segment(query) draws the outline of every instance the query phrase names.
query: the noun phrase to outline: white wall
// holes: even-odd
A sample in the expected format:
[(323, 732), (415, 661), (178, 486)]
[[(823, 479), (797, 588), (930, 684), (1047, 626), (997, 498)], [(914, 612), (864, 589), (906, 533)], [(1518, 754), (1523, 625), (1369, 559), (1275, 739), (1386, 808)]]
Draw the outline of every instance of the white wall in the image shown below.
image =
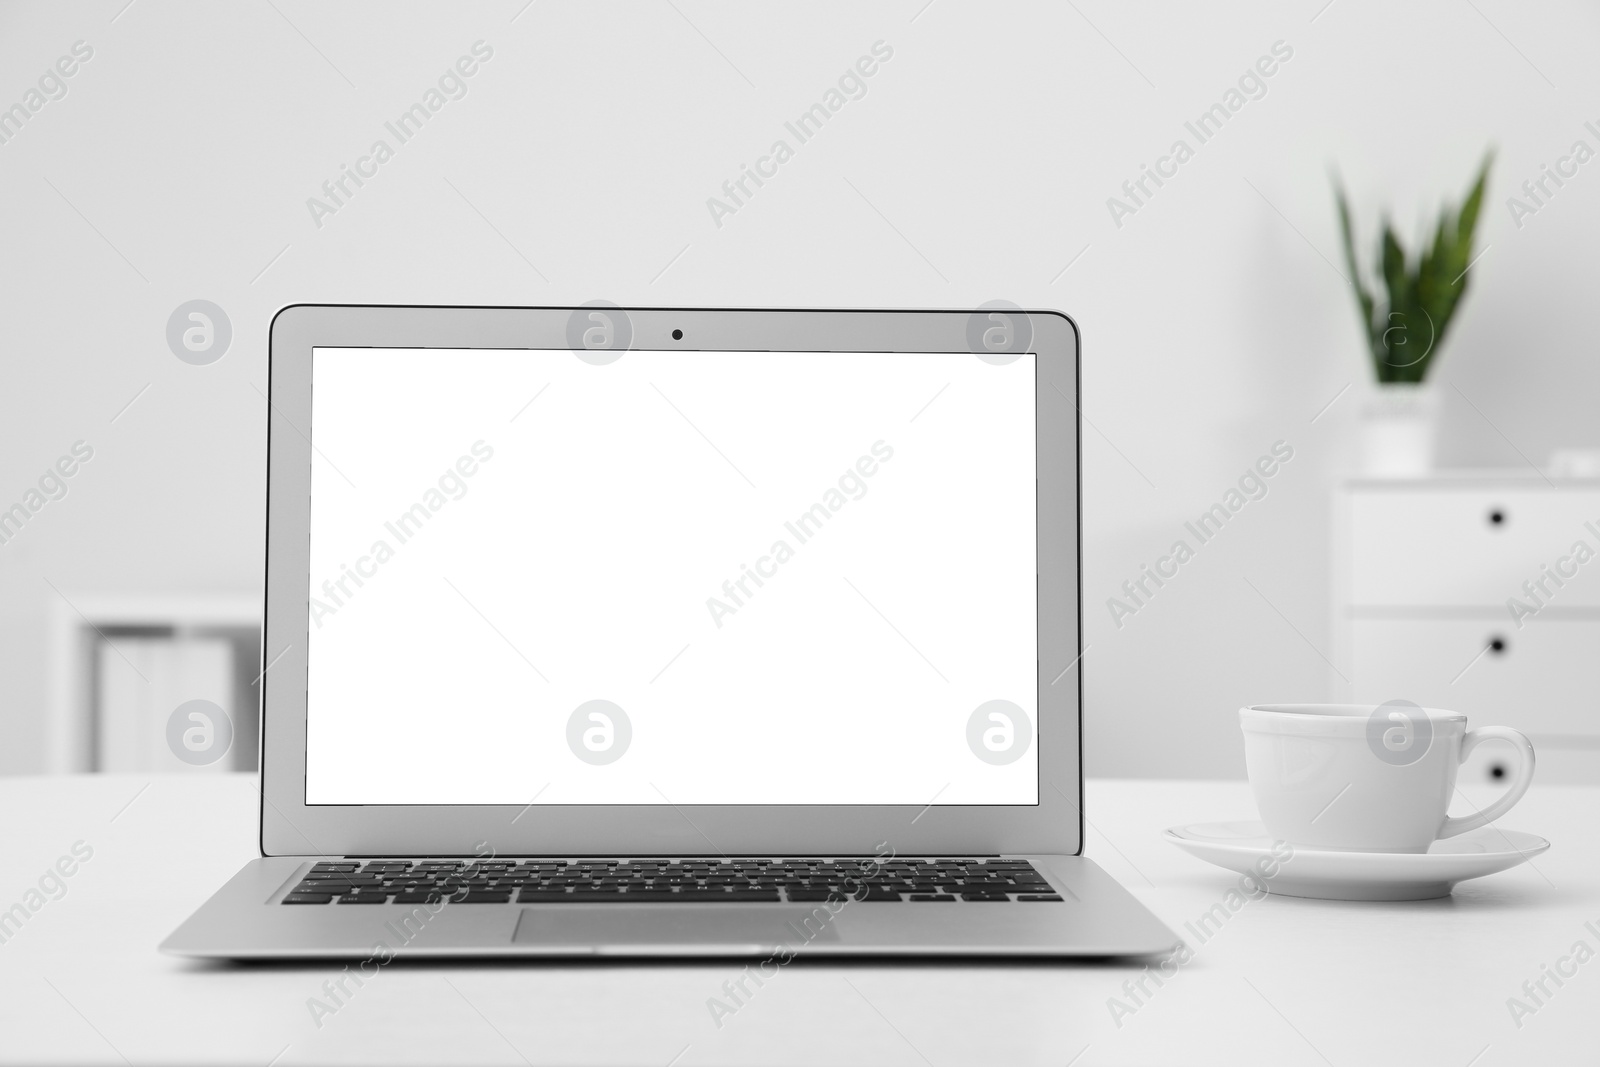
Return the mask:
[[(0, 247), (0, 507), (8, 505), (79, 438), (96, 456), (0, 555), (0, 771), (29, 772), (44, 763), (45, 618), (57, 593), (253, 592), (262, 571), (265, 351), (270, 316), (287, 302), (490, 303), (951, 307), (997, 298), (1068, 310), (1084, 329), (1087, 739), (1091, 774), (1240, 774), (1234, 709), (1243, 702), (1328, 696), (1327, 501), (1331, 479), (1350, 466), (1365, 363), (1341, 270), (1328, 172), (1339, 165), (1369, 238), (1384, 204), (1408, 233), (1446, 196), (1458, 199), (1486, 145), (1500, 149), (1472, 292), (1443, 357), (1445, 463), (1513, 466), (1562, 444), (1600, 445), (1592, 404), (1600, 383), (1586, 304), (1600, 202), (1600, 163), (1589, 164), (1536, 216), (1515, 227), (1504, 197), (1600, 123), (1593, 54), (1600, 18), (1589, 4), (1321, 2), (1227, 6), (905, 3), (768, 6), (705, 3), (428, 5), (220, 4), (111, 1), (0, 7), (0, 107), (82, 39), (95, 54), (0, 152), (0, 195), (7, 207)], [(1140, 613), (1116, 630), (1103, 602), (1278, 439), (1296, 448), (1266, 499), (1251, 505)], [(705, 202), (880, 39), (894, 59), (736, 215), (714, 225)], [(314, 226), (306, 202), (480, 38), (494, 57), (338, 214)], [(1278, 40), (1294, 57), (1139, 213), (1114, 226), (1105, 201), (1168, 145)], [(189, 367), (166, 350), (164, 324), (177, 304), (200, 296), (227, 309), (236, 337), (220, 363)], [(1310, 419), (1350, 381), (1359, 383), (1313, 425)]]

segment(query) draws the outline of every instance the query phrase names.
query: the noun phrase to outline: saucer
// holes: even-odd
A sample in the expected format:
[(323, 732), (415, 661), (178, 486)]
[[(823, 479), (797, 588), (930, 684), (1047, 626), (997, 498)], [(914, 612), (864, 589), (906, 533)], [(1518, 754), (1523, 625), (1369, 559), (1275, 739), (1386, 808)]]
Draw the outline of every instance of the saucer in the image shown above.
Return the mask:
[[(1491, 826), (1454, 837), (1435, 841), (1426, 853), (1344, 852), (1294, 847), (1291, 859), (1280, 862), (1275, 876), (1260, 879), (1273, 894), (1322, 899), (1362, 901), (1394, 901), (1430, 899), (1449, 895), (1456, 883), (1509, 869), (1549, 849), (1549, 842), (1531, 834)], [(1260, 822), (1200, 823), (1170, 828), (1162, 834), (1168, 841), (1204, 860), (1233, 871), (1256, 874), (1255, 864), (1262, 859), (1274, 860), (1271, 840)]]

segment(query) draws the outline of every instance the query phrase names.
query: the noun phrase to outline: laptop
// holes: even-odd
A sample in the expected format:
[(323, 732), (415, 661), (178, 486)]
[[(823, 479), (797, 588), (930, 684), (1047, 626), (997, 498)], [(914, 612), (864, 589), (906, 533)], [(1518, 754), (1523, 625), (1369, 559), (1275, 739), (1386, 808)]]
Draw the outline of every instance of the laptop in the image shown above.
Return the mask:
[(173, 955), (243, 959), (453, 957), (984, 955), (1104, 957), (1168, 952), (1179, 939), (1083, 853), (1078, 330), (1067, 316), (997, 304), (972, 311), (846, 311), (623, 308), (597, 301), (579, 308), (288, 306), (271, 323), (266, 588), (262, 663), (260, 853), (160, 946)]

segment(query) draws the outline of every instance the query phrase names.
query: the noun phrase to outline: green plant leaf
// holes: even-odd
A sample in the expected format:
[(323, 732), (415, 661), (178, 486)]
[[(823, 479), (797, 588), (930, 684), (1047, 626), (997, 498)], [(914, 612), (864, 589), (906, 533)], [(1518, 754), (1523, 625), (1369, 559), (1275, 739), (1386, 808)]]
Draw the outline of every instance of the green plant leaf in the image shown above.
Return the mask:
[(1377, 269), (1383, 284), (1387, 304), (1380, 306), (1363, 281), (1354, 253), (1353, 228), (1344, 189), (1335, 181), (1345, 257), (1372, 354), (1376, 376), (1380, 382), (1423, 382), (1467, 289), (1473, 256), (1474, 235), (1493, 160), (1492, 150), (1485, 157), (1459, 213), (1449, 207), (1443, 208), (1430, 240), (1424, 240), (1413, 265), (1408, 265), (1406, 253), (1391, 225), (1385, 220), (1379, 242)]
[(1458, 216), (1452, 217), (1447, 211), (1441, 218), (1436, 245), (1443, 245), (1448, 254), (1436, 256), (1435, 273), (1428, 278), (1430, 311), (1437, 320), (1438, 342), (1442, 343), (1469, 284), (1469, 272), (1473, 257), (1474, 233), (1486, 187), (1488, 174), (1493, 158), (1491, 151), (1485, 157), (1475, 181)]
[(1381, 321), (1381, 332), (1374, 352), (1380, 381), (1404, 381), (1415, 380), (1410, 373), (1414, 367), (1411, 344), (1414, 332), (1422, 321), (1415, 289), (1415, 276), (1407, 272), (1405, 253), (1389, 222), (1385, 220), (1380, 239), (1379, 270), (1384, 280), (1388, 299), (1387, 312)]
[(1355, 255), (1350, 214), (1347, 200), (1342, 184), (1336, 184), (1336, 195), (1341, 228), (1343, 250), (1348, 272), (1348, 279), (1355, 295), (1362, 322), (1362, 335), (1371, 352), (1376, 353), (1377, 337), (1375, 330), (1375, 309), (1373, 295), (1364, 282)]

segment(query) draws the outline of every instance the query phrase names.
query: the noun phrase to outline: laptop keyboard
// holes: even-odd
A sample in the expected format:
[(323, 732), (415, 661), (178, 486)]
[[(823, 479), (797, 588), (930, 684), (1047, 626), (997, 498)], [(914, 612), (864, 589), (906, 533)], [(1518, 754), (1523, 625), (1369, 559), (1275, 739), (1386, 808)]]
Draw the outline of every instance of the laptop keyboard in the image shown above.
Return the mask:
[(871, 858), (713, 859), (530, 859), (489, 861), (378, 859), (318, 862), (283, 899), (282, 904), (429, 904), (443, 902), (467, 904), (626, 903), (819, 903), (839, 898), (870, 902), (1060, 902), (1062, 898), (1028, 861), (990, 858), (893, 859), (882, 863)]

